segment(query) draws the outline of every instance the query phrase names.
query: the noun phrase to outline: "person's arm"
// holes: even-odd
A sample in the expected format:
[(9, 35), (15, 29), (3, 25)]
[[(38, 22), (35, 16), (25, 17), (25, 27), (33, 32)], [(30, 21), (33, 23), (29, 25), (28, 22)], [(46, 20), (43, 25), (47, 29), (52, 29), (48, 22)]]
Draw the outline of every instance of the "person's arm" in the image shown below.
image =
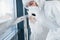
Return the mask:
[[(58, 26), (56, 19), (56, 15), (55, 14), (57, 10), (53, 4), (53, 2), (48, 2), (50, 1), (46, 2), (44, 7), (45, 15), (48, 21), (46, 22), (48, 26), (48, 28), (52, 29), (57, 28), (59, 28), (59, 24)], [(55, 8), (55, 12), (54, 10)], [(53, 8), (54, 8), (54, 9), (53, 10)]]

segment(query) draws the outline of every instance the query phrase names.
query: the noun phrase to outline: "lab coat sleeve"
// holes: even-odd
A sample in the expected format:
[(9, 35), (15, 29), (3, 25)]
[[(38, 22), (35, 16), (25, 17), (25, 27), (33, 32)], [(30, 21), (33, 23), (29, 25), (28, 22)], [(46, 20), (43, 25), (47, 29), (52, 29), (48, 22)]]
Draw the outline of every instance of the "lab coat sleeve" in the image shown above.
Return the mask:
[(60, 1), (58, 1), (54, 3), (53, 8), (53, 14), (55, 15), (55, 19), (58, 25), (60, 26)]
[[(49, 31), (47, 36), (46, 39), (47, 40), (60, 40), (60, 2), (56, 1), (52, 2), (53, 1), (47, 2), (45, 6), (45, 14), (47, 18), (48, 20), (49, 18), (49, 22), (46, 23), (50, 26), (47, 26), (51, 29), (54, 28), (54, 29)], [(56, 30), (55, 31), (55, 29), (56, 29)]]
[[(54, 5), (55, 2), (50, 1), (52, 2), (49, 1), (45, 3), (44, 12), (45, 10), (45, 15), (48, 21), (46, 22), (48, 26), (49, 29), (52, 29), (60, 27), (57, 23), (56, 18), (55, 12), (56, 12), (56, 8), (52, 9), (54, 8), (52, 7), (56, 7)], [(55, 11), (53, 10), (55, 9)], [(57, 11), (57, 13), (58, 13), (58, 12)]]
[(45, 15), (49, 20), (53, 22), (55, 19), (53, 18), (55, 18), (53, 14), (52, 16), (52, 2), (46, 1), (48, 2), (45, 2), (44, 10), (45, 14)]

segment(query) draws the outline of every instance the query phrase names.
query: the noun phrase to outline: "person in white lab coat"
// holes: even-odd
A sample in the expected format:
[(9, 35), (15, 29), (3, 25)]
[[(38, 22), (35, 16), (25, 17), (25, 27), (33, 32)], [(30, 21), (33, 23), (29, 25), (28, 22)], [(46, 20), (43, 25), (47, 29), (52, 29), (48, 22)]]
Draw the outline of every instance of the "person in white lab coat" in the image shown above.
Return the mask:
[[(28, 14), (29, 16), (34, 16), (31, 18), (31, 17), (30, 18), (31, 19), (29, 23), (29, 25), (30, 25), (32, 32), (31, 32), (31, 40), (60, 40), (59, 38), (60, 38), (60, 36), (59, 36), (59, 29), (60, 29), (59, 27), (60, 27), (59, 25), (60, 25), (59, 23), (60, 23), (59, 19), (60, 19), (59, 17), (60, 17), (60, 12), (59, 11), (60, 9), (59, 9), (59, 2), (56, 1), (47, 1), (47, 2), (44, 2), (45, 1), (41, 2), (41, 4), (40, 4), (40, 1), (37, 0), (35, 0), (37, 3), (39, 7), (38, 9), (37, 7), (34, 8), (34, 7), (30, 7), (28, 8), (29, 9)], [(46, 33), (47, 30), (45, 32), (43, 30), (44, 27), (46, 27), (49, 28), (49, 31), (48, 34)], [(46, 36), (45, 37), (42, 37), (43, 32), (46, 33), (45, 35), (47, 34), (47, 39)], [(43, 10), (40, 10), (40, 7), (42, 9), (43, 6), (44, 5), (44, 9)], [(43, 15), (46, 15), (44, 17), (41, 14), (42, 13)], [(32, 12), (34, 12), (34, 14), (31, 14)], [(38, 11), (39, 9), (40, 11)], [(40, 21), (42, 19), (42, 21)], [(34, 33), (34, 31), (36, 32)], [(37, 19), (37, 22), (36, 19)], [(39, 13), (37, 14), (37, 13)], [(57, 14), (57, 13), (59, 13)], [(45, 17), (47, 17), (45, 18)], [(32, 19), (32, 18), (34, 18)], [(37, 23), (35, 24), (35, 23)], [(41, 24), (43, 24), (41, 25)], [(42, 26), (42, 25), (44, 25)], [(43, 26), (45, 26), (43, 27)], [(38, 27), (36, 28), (36, 27)], [(47, 29), (45, 28), (45, 29)], [(34, 30), (34, 29), (36, 29)], [(36, 34), (36, 33), (38, 33)], [(37, 5), (36, 6), (37, 6)], [(37, 10), (37, 11), (36, 11)], [(36, 15), (35, 14), (36, 14)], [(32, 21), (31, 20), (32, 20)], [(37, 34), (38, 34), (38, 35)], [(46, 38), (46, 39), (45, 39)]]
[(31, 29), (31, 33), (30, 40), (45, 40), (47, 32), (48, 32), (48, 29), (42, 25), (44, 20), (46, 19), (44, 19), (43, 10), (42, 12), (41, 8), (39, 8), (38, 4), (34, 1), (30, 1), (27, 6), (28, 7), (28, 11), (26, 12), (28, 12), (29, 20), (29, 25)]

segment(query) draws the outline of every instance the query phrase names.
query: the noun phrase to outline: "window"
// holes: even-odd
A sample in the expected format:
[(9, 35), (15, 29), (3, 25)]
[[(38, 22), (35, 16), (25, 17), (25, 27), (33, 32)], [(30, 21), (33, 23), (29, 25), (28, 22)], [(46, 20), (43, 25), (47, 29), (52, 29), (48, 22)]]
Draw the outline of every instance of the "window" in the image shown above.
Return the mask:
[[(15, 33), (16, 29), (17, 26), (15, 25), (12, 27), (8, 26), (7, 28), (7, 25), (9, 25), (11, 21), (15, 19), (17, 14), (16, 13), (16, 0), (0, 0), (0, 40), (3, 40), (8, 38), (7, 35), (11, 35), (10, 36)], [(13, 34), (13, 32), (14, 32), (14, 33)]]

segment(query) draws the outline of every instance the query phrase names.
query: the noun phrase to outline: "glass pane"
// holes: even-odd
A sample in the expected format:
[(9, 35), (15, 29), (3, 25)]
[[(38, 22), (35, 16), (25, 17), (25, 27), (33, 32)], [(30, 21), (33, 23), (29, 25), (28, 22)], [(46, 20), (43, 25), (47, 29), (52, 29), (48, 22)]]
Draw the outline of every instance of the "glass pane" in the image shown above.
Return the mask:
[(12, 26), (14, 27), (9, 26), (13, 20), (14, 20), (16, 16), (15, 15), (15, 5), (14, 0), (0, 0), (0, 40), (5, 40), (3, 38), (7, 37), (6, 36), (14, 31), (14, 33), (16, 29), (16, 25)]

